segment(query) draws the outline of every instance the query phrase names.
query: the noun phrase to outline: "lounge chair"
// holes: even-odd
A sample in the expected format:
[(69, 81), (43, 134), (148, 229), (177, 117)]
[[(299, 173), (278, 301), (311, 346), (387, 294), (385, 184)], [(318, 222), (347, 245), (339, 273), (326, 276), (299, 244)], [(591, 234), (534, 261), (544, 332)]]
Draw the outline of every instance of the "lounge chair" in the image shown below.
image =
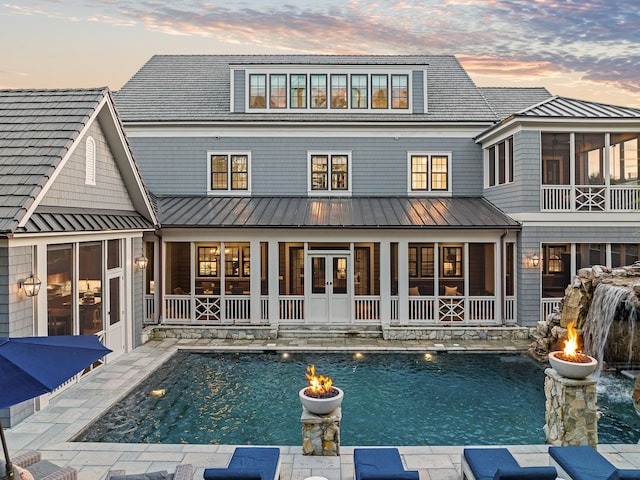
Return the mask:
[(354, 448), (354, 457), (355, 480), (419, 480), (419, 475), (418, 471), (412, 470), (405, 470), (399, 452), (397, 448)]
[(521, 467), (507, 448), (467, 448), (463, 450), (462, 459), (462, 480), (555, 480), (557, 476), (556, 468), (548, 466)]
[(618, 469), (592, 447), (588, 446), (564, 446), (558, 447), (550, 446), (549, 451), (551, 459), (551, 463), (556, 465), (560, 476), (574, 480), (615, 480), (640, 479), (640, 470)]
[(227, 467), (225, 468), (208, 468), (204, 470), (203, 478), (206, 480), (278, 480), (280, 472), (280, 452), (279, 448), (262, 447), (237, 447), (234, 452)]
[(153, 472), (137, 474), (131, 474), (127, 475), (124, 470), (113, 470), (109, 471), (105, 479), (106, 480), (163, 480), (167, 479), (172, 480), (193, 480), (193, 468), (191, 464), (179, 464), (176, 468), (174, 473), (170, 474), (165, 470)]
[[(19, 467), (26, 470), (36, 480), (77, 480), (77, 470), (71, 467), (61, 467), (51, 462), (41, 459), (41, 453), (37, 451), (27, 451), (19, 455), (12, 457), (12, 463), (15, 467)], [(4, 474), (6, 467), (4, 463), (0, 462), (0, 476)], [(15, 473), (15, 479), (18, 480), (21, 476)]]

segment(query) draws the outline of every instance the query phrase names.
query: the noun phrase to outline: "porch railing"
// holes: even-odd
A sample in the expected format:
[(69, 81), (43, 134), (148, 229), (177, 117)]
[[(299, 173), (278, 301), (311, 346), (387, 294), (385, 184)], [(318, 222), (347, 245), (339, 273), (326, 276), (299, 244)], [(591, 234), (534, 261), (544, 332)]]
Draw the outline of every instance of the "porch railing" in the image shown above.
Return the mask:
[(409, 321), (432, 321), (436, 320), (435, 303), (435, 298), (431, 297), (413, 297), (409, 297)]
[(516, 321), (516, 314), (517, 316), (516, 307), (516, 300), (514, 296), (507, 296), (505, 300), (504, 311), (504, 318), (506, 322), (512, 323)]
[(612, 185), (608, 186), (596, 185), (541, 185), (541, 211), (548, 211), (636, 211), (640, 210), (640, 185)]
[(355, 320), (380, 320), (380, 297), (376, 296), (355, 296), (354, 303)]
[(155, 299), (154, 295), (146, 295), (145, 293), (143, 304), (143, 316), (145, 324), (153, 324), (157, 323), (157, 316), (155, 313)]
[(280, 320), (286, 321), (289, 320), (299, 321), (304, 320), (304, 296), (279, 296), (279, 304)]
[(246, 295), (243, 296), (227, 295), (224, 302), (225, 308), (224, 317), (226, 320), (235, 324), (249, 323), (251, 318), (250, 297)]
[(562, 298), (543, 298), (541, 301), (541, 320), (546, 320), (549, 314), (553, 313), (554, 309), (559, 308)]

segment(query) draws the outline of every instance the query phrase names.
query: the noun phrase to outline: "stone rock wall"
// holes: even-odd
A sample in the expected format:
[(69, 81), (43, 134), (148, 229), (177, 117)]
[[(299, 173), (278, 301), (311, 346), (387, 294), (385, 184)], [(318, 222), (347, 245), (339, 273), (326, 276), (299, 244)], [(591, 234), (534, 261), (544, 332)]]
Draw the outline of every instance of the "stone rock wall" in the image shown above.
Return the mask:
[[(529, 349), (531, 356), (541, 361), (546, 361), (549, 352), (562, 349), (567, 335), (567, 326), (571, 321), (580, 334), (589, 329), (587, 323), (594, 299), (594, 294), (598, 285), (604, 284), (633, 294), (625, 296), (625, 305), (618, 305), (611, 307), (620, 310), (612, 313), (621, 318), (615, 318), (609, 331), (609, 338), (604, 351), (606, 360), (611, 362), (620, 361), (640, 361), (640, 328), (628, 328), (635, 325), (640, 307), (640, 261), (632, 265), (613, 269), (598, 265), (593, 267), (580, 269), (565, 290), (565, 294), (560, 303), (560, 308), (538, 323), (534, 340)], [(629, 351), (635, 352), (633, 358), (629, 358)], [(590, 354), (598, 353), (586, 351)], [(595, 312), (591, 312), (592, 318)]]

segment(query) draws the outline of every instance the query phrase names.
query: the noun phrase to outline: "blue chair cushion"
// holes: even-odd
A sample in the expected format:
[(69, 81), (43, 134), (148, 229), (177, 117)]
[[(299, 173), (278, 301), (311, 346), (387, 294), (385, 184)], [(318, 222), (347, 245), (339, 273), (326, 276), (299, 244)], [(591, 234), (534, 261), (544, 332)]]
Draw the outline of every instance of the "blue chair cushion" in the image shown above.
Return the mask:
[(549, 449), (549, 454), (566, 473), (574, 480), (608, 480), (616, 470), (615, 466), (590, 446), (567, 446), (555, 447), (551, 446)]
[(230, 480), (234, 479), (243, 480), (271, 480), (275, 479), (279, 464), (279, 458), (280, 452), (279, 448), (261, 447), (236, 447), (227, 468), (220, 469), (216, 468), (206, 469), (204, 475), (204, 480), (215, 479), (223, 479)]
[(493, 480), (555, 480), (557, 477), (557, 472), (555, 467), (545, 466), (541, 466), (537, 467), (498, 468)]
[(354, 451), (354, 464), (356, 480), (380, 480), (384, 479), (393, 480), (419, 480), (419, 475), (417, 471), (409, 471), (405, 470), (399, 452), (397, 448), (356, 448)]
[(622, 469), (616, 469), (609, 477), (607, 480), (640, 480), (640, 470)]
[(210, 469), (205, 469), (203, 477), (206, 480), (262, 480), (260, 471), (256, 470), (251, 470), (228, 468), (208, 468)]
[(507, 448), (464, 448), (463, 455), (471, 470), (477, 480), (493, 480), (498, 468), (503, 469), (517, 469), (521, 468)]

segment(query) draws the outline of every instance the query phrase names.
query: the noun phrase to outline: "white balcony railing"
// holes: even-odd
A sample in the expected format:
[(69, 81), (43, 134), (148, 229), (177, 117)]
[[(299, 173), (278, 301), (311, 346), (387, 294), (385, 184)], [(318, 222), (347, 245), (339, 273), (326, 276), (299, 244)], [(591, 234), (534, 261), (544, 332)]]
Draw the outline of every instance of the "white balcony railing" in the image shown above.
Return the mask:
[(542, 298), (541, 301), (541, 320), (546, 320), (549, 314), (553, 313), (554, 309), (559, 309), (562, 298)]
[(608, 186), (578, 185), (574, 186), (564, 185), (542, 185), (541, 190), (541, 211), (577, 211), (581, 212), (614, 211), (624, 212), (640, 210), (640, 185), (614, 185)]

